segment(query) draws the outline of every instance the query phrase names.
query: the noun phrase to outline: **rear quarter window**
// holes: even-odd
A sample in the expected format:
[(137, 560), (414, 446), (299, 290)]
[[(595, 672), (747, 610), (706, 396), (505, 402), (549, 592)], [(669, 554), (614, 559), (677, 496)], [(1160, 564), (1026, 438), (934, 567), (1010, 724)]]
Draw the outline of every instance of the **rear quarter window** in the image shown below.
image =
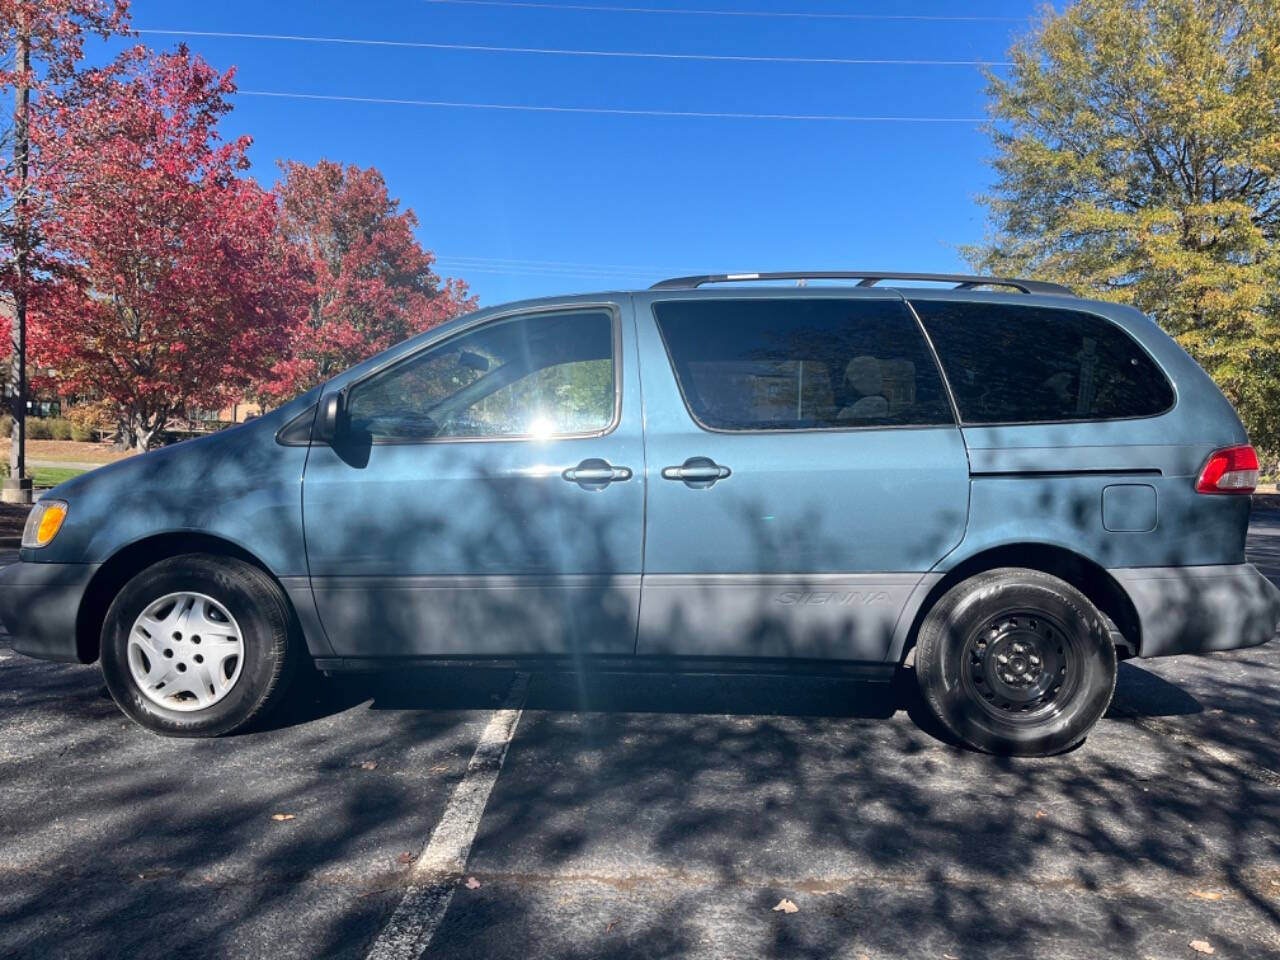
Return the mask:
[(1073, 310), (1005, 304), (920, 300), (911, 302), (935, 346), (964, 424), (1040, 423), (1062, 421), (1129, 419), (1158, 415), (1172, 408), (1175, 393), (1168, 379), (1142, 347), (1128, 333), (1103, 318)]

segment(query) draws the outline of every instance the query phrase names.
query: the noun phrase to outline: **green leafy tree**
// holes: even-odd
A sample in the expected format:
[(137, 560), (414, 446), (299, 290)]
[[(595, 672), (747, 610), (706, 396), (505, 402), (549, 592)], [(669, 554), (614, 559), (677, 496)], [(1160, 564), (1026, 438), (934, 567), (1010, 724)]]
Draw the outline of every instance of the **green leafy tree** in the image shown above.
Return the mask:
[(992, 230), (985, 244), (965, 250), (972, 264), (988, 271), (1057, 280), (1100, 299), (1128, 303), (1151, 315), (1205, 367), (1236, 405), (1254, 441), (1275, 455), (1280, 449), (1280, 113), (1280, 6), (1273, 0), (1080, 0), (1060, 13), (1047, 8), (1036, 28), (1013, 48), (1008, 73), (988, 76), (996, 181), (988, 204)]

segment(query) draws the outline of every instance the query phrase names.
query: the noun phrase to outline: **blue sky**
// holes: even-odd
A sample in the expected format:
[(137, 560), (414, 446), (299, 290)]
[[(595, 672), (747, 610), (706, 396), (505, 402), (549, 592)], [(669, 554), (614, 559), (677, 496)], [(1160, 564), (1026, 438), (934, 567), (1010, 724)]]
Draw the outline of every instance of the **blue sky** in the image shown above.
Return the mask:
[[(985, 218), (975, 199), (989, 183), (989, 143), (975, 123), (756, 119), (531, 112), (277, 98), (240, 94), (223, 130), (253, 136), (254, 175), (271, 184), (277, 159), (332, 160), (379, 167), (401, 202), (417, 211), (422, 243), (438, 253), (440, 272), (467, 278), (485, 305), (535, 295), (640, 286), (682, 272), (842, 268), (963, 270), (956, 246), (982, 238)], [(929, 0), (566, 0), (558, 5), (382, 0), (376, 4), (312, 0), (221, 0), (217, 3), (133, 0), (135, 29), (270, 34), (464, 45), (769, 57), (1002, 61), (1013, 38), (1031, 24), (1036, 4), (999, 0), (960, 4)], [(486, 52), (188, 35), (185, 42), (219, 69), (235, 65), (241, 91), (477, 103), (716, 113), (982, 118), (984, 78), (976, 66), (835, 64), (679, 60)], [(750, 16), (625, 12), (617, 7), (840, 14), (844, 17)], [(973, 20), (857, 19), (847, 14), (982, 18)], [(142, 41), (170, 48), (182, 37), (144, 33)]]

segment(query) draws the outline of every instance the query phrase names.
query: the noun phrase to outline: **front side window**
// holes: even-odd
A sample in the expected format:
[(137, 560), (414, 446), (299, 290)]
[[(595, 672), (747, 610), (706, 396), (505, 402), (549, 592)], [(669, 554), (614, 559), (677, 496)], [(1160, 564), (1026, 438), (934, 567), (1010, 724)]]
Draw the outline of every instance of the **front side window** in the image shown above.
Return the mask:
[(700, 425), (719, 431), (852, 428), (949, 424), (954, 422), (938, 371), (913, 316), (900, 301), (873, 299), (794, 299), (662, 301), (653, 308), (688, 408)]
[(604, 432), (614, 423), (616, 398), (613, 317), (608, 310), (595, 309), (521, 316), (493, 322), (432, 347), (352, 387), (347, 405), (349, 427), (357, 434), (384, 441), (572, 436)]
[(953, 392), (963, 423), (990, 424), (1120, 419), (1150, 416), (1167, 411), (1174, 403), (1174, 394), (1167, 378), (1148, 355), (1126, 332), (1101, 317), (1072, 310), (1004, 304), (919, 300), (912, 303), (933, 342)]

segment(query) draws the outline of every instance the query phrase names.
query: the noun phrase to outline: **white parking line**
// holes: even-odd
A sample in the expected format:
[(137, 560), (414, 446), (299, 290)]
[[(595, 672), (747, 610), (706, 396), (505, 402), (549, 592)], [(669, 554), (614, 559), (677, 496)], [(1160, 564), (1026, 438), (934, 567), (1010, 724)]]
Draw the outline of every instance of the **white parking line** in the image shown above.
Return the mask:
[(441, 818), (411, 872), (409, 885), (396, 909), (367, 954), (368, 960), (408, 960), (419, 957), (426, 949), (446, 912), (465, 866), (489, 796), (500, 772), (510, 743), (522, 713), (530, 676), (522, 673), (516, 675), (502, 708), (496, 711), (485, 728), (463, 778), (456, 788)]

